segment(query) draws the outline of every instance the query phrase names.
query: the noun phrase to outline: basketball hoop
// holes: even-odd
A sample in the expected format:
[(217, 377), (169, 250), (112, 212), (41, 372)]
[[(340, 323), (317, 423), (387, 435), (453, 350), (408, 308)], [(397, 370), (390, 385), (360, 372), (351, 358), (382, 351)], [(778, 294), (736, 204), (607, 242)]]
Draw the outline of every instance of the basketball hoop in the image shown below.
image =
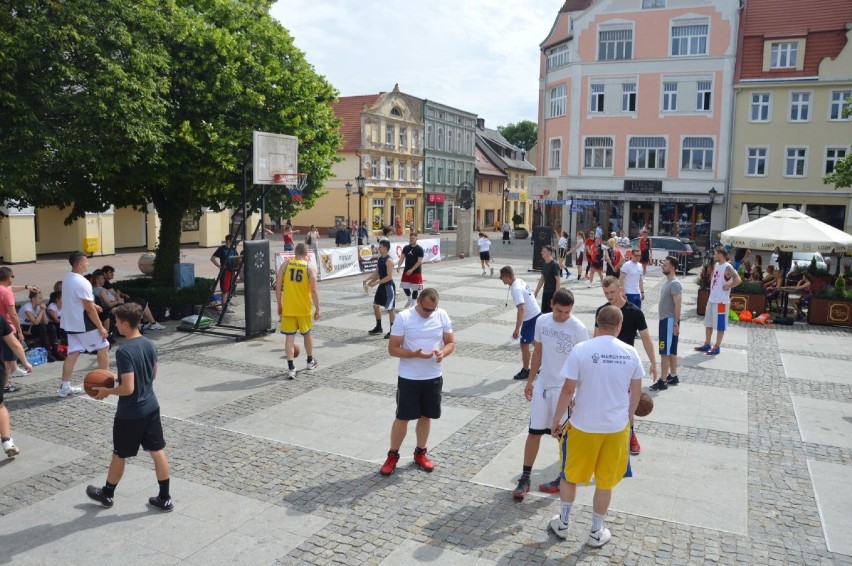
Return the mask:
[(303, 197), (302, 193), (307, 183), (307, 174), (303, 173), (273, 173), (272, 176), (273, 184), (278, 185), (282, 185), (287, 188), (293, 201), (296, 202), (300, 202)]

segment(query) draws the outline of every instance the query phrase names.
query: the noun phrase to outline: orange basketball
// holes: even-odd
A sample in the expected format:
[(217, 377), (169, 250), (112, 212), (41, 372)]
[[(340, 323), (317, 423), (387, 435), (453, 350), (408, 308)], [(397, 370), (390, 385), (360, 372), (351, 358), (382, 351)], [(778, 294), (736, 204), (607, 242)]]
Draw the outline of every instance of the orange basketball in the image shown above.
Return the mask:
[(84, 389), (87, 394), (94, 397), (98, 394), (92, 387), (107, 387), (112, 388), (115, 383), (115, 377), (113, 373), (108, 370), (100, 369), (96, 369), (89, 372), (86, 376), (83, 383)]
[(652, 397), (646, 392), (642, 392), (640, 398), (639, 402), (635, 411), (635, 415), (641, 417), (646, 416), (652, 412), (654, 406), (654, 402)]

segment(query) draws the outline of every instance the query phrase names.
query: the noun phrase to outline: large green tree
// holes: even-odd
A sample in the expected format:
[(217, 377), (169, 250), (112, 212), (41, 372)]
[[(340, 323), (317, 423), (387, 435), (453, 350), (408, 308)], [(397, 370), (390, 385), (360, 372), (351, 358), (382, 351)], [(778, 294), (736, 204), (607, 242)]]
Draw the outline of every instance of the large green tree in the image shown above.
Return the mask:
[(498, 130), (509, 142), (528, 152), (537, 142), (537, 124), (529, 120), (523, 120), (516, 123), (511, 123), (505, 126), (498, 126)]
[[(0, 84), (4, 132), (1, 149), (15, 148), (26, 157), (19, 162), (0, 154), (0, 197), (41, 206), (55, 204), (69, 208), (68, 221), (109, 206), (155, 206), (161, 221), (154, 278), (160, 283), (171, 282), (171, 266), (178, 261), (182, 217), (200, 207), (220, 208), (237, 205), (241, 192), (243, 164), (251, 159), (252, 130), (292, 134), (299, 138), (299, 170), (308, 174), (302, 202), (295, 202), (284, 192), (272, 199), (273, 208), (285, 215), (313, 205), (330, 170), (341, 140), (331, 104), (337, 91), (309, 65), (285, 29), (268, 14), (272, 0), (78, 0), (74, 2), (44, 2), (31, 9), (32, 2), (19, 1), (1, 24), (11, 32), (0, 56), (0, 79), (13, 78), (14, 84), (7, 90)], [(6, 102), (18, 105), (19, 116), (6, 118)]]

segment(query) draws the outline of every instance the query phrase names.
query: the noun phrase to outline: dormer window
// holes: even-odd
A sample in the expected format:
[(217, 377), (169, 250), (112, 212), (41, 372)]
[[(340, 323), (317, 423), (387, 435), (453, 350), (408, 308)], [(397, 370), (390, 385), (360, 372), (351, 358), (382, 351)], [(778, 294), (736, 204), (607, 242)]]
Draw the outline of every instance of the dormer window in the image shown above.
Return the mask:
[(400, 109), (395, 106), (391, 109), (390, 114), (393, 116), (402, 117), (402, 113)]

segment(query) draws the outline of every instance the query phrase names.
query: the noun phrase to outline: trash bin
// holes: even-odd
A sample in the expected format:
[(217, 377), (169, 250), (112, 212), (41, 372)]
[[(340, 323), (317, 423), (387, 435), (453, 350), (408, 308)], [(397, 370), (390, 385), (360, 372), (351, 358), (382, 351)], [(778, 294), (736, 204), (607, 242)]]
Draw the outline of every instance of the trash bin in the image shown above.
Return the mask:
[(173, 277), (175, 287), (180, 288), (191, 287), (195, 285), (194, 264), (188, 263), (179, 263), (174, 265)]

